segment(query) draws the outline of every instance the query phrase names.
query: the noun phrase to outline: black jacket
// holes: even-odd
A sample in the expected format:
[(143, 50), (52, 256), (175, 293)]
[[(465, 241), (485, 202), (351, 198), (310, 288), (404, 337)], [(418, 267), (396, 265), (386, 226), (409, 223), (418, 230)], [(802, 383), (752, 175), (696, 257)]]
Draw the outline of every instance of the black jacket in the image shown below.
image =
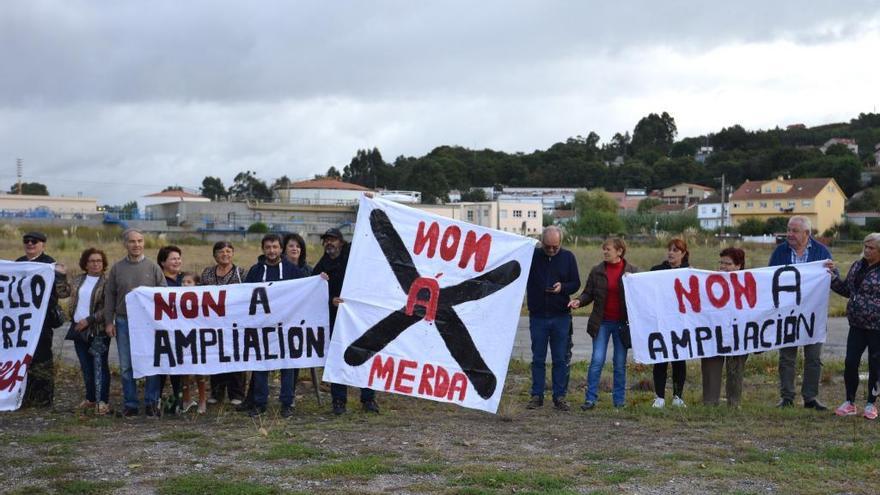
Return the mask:
[(335, 260), (324, 254), (313, 269), (312, 273), (317, 275), (323, 272), (327, 274), (329, 278), (328, 282), (329, 290), (329, 306), (331, 327), (334, 325), (338, 308), (332, 304), (333, 298), (340, 296), (343, 284), (350, 251), (350, 244), (344, 243), (340, 251), (340, 255)]
[[(43, 327), (45, 329), (52, 329), (57, 327), (64, 323), (63, 318), (59, 321), (58, 317), (63, 317), (63, 313), (58, 306), (58, 299), (68, 298), (70, 294), (70, 288), (68, 284), (66, 274), (62, 274), (56, 271), (54, 282)], [(22, 256), (15, 260), (17, 262), (25, 262), (30, 261), (44, 263), (56, 263), (55, 259), (43, 252), (41, 255), (32, 260), (28, 260), (27, 256)]]

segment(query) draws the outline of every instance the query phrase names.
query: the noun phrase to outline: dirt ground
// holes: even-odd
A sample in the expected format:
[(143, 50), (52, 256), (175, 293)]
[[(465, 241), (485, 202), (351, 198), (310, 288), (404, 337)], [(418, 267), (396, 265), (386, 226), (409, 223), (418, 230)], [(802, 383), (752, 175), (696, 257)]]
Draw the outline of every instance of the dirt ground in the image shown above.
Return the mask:
[[(880, 422), (870, 422), (859, 417), (840, 418), (799, 408), (779, 411), (771, 406), (775, 395), (772, 356), (750, 359), (745, 405), (741, 410), (700, 406), (698, 383), (688, 383), (688, 409), (651, 410), (652, 394), (644, 389), (650, 369), (633, 365), (627, 408), (615, 410), (603, 392), (598, 410), (583, 412), (577, 407), (584, 386), (575, 387), (569, 395), (574, 410), (564, 414), (547, 405), (538, 411), (525, 409), (529, 379), (525, 363), (513, 362), (499, 414), (495, 415), (417, 399), (380, 394), (381, 415), (361, 413), (355, 390), (350, 391), (349, 412), (339, 418), (330, 414), (327, 394), (322, 407), (317, 405), (311, 382), (299, 382), (295, 417), (282, 420), (276, 406), (259, 422), (222, 405), (212, 406), (206, 415), (191, 414), (151, 419), (98, 418), (75, 411), (82, 390), (77, 370), (67, 366), (61, 371), (54, 409), (27, 409), (0, 415), (0, 491), (15, 493), (509, 493), (877, 493), (880, 480)], [(827, 403), (840, 394), (839, 367), (828, 366), (822, 389)], [(574, 368), (572, 384), (583, 379), (583, 363)], [(118, 403), (118, 381), (114, 376), (114, 403)], [(698, 364), (689, 370), (691, 377), (699, 377)]]

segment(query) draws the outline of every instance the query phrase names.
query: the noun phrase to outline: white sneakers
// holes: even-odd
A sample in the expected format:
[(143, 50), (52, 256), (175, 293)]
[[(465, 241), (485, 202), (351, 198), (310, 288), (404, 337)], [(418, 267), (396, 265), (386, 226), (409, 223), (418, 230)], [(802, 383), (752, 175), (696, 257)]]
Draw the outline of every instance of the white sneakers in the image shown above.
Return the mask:
[(652, 407), (655, 408), (661, 409), (665, 407), (665, 400), (664, 398), (656, 397), (653, 402)]
[(675, 395), (672, 401), (672, 406), (676, 407), (680, 407), (682, 408), (686, 407), (686, 405), (684, 401), (679, 397)]

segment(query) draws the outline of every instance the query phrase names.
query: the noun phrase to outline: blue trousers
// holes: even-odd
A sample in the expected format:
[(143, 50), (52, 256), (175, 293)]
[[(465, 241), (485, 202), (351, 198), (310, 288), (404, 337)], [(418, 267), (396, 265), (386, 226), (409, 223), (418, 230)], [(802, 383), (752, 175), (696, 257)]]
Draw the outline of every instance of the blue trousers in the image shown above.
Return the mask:
[(530, 325), (532, 360), (531, 366), (532, 378), (531, 395), (544, 396), (547, 349), (549, 345), (552, 361), (552, 393), (554, 400), (566, 396), (569, 372), (569, 363), (567, 355), (570, 337), (569, 332), (572, 317), (568, 314), (550, 317), (530, 316)]
[(613, 403), (615, 407), (623, 406), (625, 402), (626, 380), (626, 363), (627, 351), (621, 338), (622, 322), (604, 321), (600, 325), (599, 332), (593, 340), (591, 361), (589, 366), (586, 396), (586, 401), (595, 403), (598, 398), (598, 390), (602, 369), (605, 363), (609, 339), (613, 341)]
[[(298, 377), (298, 369), (280, 369), (281, 381), (281, 385), (279, 395), (279, 400), (282, 406), (287, 407), (292, 405), (295, 395), (295, 391), (296, 381)], [(254, 371), (251, 378), (253, 386), (253, 405), (259, 407), (266, 407), (268, 401), (269, 387), (268, 385), (269, 371)]]
[[(117, 334), (117, 347), (120, 365), (120, 372), (122, 384), (124, 400), (124, 406), (129, 409), (139, 409), (139, 403), (136, 380), (133, 377), (129, 329), (126, 317), (116, 317), (115, 322)], [(148, 405), (158, 403), (160, 392), (160, 376), (154, 376), (146, 377), (144, 396), (144, 402)]]
[(86, 400), (93, 402), (109, 402), (110, 369), (108, 361), (110, 337), (98, 336), (89, 344), (74, 339), (74, 347), (80, 364), (84, 382)]

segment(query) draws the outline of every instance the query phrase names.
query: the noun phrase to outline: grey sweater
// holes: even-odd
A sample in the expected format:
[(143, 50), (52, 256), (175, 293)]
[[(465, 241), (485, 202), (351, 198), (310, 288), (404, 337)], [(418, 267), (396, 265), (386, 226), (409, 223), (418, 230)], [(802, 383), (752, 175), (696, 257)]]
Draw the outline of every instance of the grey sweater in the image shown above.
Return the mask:
[(154, 287), (167, 285), (164, 275), (160, 267), (154, 262), (145, 258), (135, 262), (126, 257), (113, 265), (108, 275), (104, 291), (105, 304), (104, 308), (105, 322), (113, 322), (115, 317), (127, 317), (127, 313), (125, 301), (125, 296), (133, 289), (141, 286)]

